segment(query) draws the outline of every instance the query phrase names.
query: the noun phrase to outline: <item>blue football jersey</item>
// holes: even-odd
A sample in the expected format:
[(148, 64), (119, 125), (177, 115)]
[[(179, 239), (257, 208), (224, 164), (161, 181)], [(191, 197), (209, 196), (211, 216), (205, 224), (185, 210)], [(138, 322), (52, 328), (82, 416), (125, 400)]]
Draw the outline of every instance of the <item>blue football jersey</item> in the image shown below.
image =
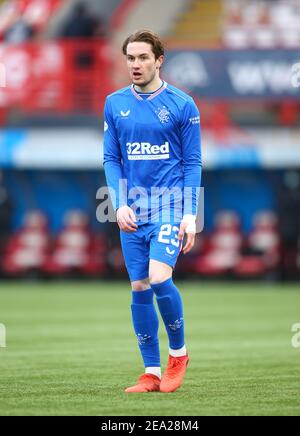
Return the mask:
[[(104, 166), (107, 184), (116, 193), (112, 198), (115, 209), (125, 204), (140, 208), (140, 217), (145, 217), (145, 212), (155, 205), (160, 209), (162, 208), (164, 193), (169, 193), (174, 187), (173, 203), (176, 203), (176, 192), (184, 193), (181, 203), (181, 214), (191, 214), (196, 215), (198, 198), (201, 182), (201, 166), (200, 117), (198, 109), (191, 97), (173, 86), (163, 82), (162, 87), (152, 94), (139, 94), (132, 85), (107, 96), (104, 112)], [(125, 180), (121, 187), (120, 180)]]

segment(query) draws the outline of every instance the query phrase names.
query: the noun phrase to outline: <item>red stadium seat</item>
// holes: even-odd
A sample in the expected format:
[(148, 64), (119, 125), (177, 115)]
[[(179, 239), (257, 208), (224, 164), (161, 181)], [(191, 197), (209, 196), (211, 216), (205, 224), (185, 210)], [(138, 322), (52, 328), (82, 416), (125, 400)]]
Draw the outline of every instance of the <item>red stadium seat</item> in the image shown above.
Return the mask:
[(57, 8), (61, 3), (61, 0), (11, 0), (9, 1), (5, 1), (0, 8), (0, 37), (3, 37), (6, 31), (14, 25), (17, 21), (21, 19), (35, 30), (38, 32), (42, 31), (49, 21), (50, 18)]
[(61, 2), (61, 0), (29, 0), (23, 13), (23, 18), (26, 22), (34, 27), (37, 31), (41, 31), (48, 22), (51, 16)]
[(70, 211), (65, 218), (65, 226), (55, 241), (54, 248), (45, 265), (44, 271), (52, 275), (63, 275), (72, 273), (76, 273), (88, 275), (103, 273), (106, 269), (106, 263), (105, 259), (106, 251), (106, 243), (104, 237), (95, 237), (92, 233), (89, 227), (88, 217), (85, 213), (78, 211)]
[(277, 218), (273, 212), (261, 212), (256, 215), (254, 221), (254, 227), (248, 238), (247, 245), (244, 254), (235, 268), (235, 272), (237, 276), (259, 277), (271, 271), (273, 271), (278, 267), (280, 259), (280, 237), (277, 224)]
[(240, 251), (243, 243), (243, 239), (240, 228), (240, 222), (238, 216), (233, 212), (221, 212), (216, 216), (214, 232), (208, 237), (203, 250), (203, 254), (198, 257), (195, 261), (195, 272), (207, 276), (211, 276), (222, 275), (232, 271), (238, 262), (240, 257)]
[(7, 275), (17, 276), (25, 274), (33, 271), (38, 272), (42, 271), (43, 266), (46, 259), (49, 246), (49, 235), (47, 225), (47, 221), (44, 215), (40, 212), (36, 211), (32, 211), (25, 216), (23, 227), (14, 235), (9, 240), (5, 250), (3, 264), (3, 270)]
[(279, 121), (282, 126), (288, 126), (286, 127), (295, 126), (297, 123), (299, 110), (299, 106), (297, 102), (289, 101), (284, 101), (286, 102), (282, 102), (279, 108)]
[(259, 0), (252, 0), (247, 2), (233, 1), (226, 3), (226, 12), (224, 18), (224, 22), (223, 41), (226, 46), (234, 49), (249, 48), (273, 48), (277, 47), (292, 48), (298, 48), (300, 40), (300, 11), (299, 2), (291, 0), (279, 0), (271, 2), (263, 2)]

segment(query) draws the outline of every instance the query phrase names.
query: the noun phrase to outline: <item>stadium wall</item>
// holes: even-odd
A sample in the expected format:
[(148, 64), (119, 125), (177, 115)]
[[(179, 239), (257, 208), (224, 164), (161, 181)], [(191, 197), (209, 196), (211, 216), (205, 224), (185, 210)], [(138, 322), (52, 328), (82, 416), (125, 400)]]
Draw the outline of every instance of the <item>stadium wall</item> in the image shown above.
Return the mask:
[[(105, 185), (105, 179), (103, 171), (57, 170), (7, 170), (4, 171), (5, 185), (9, 192), (13, 208), (13, 229), (17, 230), (21, 225), (26, 212), (33, 209), (38, 209), (44, 212), (49, 219), (51, 231), (55, 233), (60, 230), (63, 224), (63, 218), (67, 211), (74, 209), (86, 211), (89, 216), (94, 229), (101, 228), (101, 224), (96, 222), (96, 210), (97, 206), (96, 195), (98, 188)], [(205, 231), (212, 231), (215, 214), (221, 210), (235, 210), (241, 218), (243, 231), (248, 233), (251, 228), (253, 217), (257, 211), (268, 209), (269, 210), (277, 210), (277, 194), (280, 183), (280, 171), (242, 170), (218, 170), (204, 173), (203, 182), (205, 189)]]

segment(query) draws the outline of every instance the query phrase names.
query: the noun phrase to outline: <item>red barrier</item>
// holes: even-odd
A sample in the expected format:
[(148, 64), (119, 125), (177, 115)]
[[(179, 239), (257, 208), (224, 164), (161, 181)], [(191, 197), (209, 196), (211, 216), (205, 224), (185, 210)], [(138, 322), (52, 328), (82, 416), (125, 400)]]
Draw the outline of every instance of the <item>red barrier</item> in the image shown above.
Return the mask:
[(36, 43), (32, 43), (24, 45), (0, 45), (0, 64), (4, 64), (5, 78), (5, 86), (0, 88), (0, 108), (7, 108), (16, 107), (29, 111), (41, 110), (67, 112), (77, 111), (96, 112), (102, 109), (105, 97), (113, 88), (110, 77), (111, 70), (109, 53), (110, 49), (106, 42), (97, 40), (98, 41), (67, 41)]

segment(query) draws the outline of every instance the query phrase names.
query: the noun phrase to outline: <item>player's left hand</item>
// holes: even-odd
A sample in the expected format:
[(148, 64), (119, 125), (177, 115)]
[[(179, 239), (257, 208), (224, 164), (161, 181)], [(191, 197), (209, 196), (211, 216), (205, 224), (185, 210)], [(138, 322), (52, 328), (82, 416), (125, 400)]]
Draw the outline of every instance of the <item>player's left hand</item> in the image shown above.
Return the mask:
[(186, 254), (191, 251), (191, 250), (194, 246), (195, 242), (195, 237), (196, 233), (195, 226), (190, 224), (192, 223), (187, 220), (185, 220), (185, 216), (181, 222), (180, 229), (178, 235), (178, 237), (179, 241), (183, 241), (184, 235), (186, 235), (186, 241), (185, 245), (182, 250), (184, 254)]

